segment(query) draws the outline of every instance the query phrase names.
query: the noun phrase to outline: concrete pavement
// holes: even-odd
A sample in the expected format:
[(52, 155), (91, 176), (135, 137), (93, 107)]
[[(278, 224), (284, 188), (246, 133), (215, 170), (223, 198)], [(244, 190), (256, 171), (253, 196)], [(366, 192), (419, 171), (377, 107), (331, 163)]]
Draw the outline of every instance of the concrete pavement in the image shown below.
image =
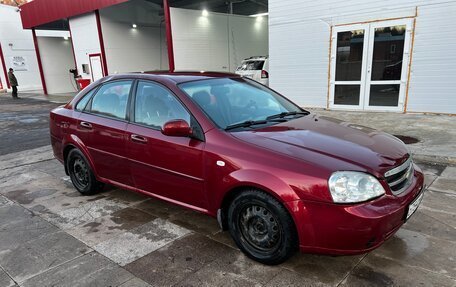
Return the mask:
[(273, 267), (262, 265), (248, 259), (236, 248), (228, 233), (219, 230), (216, 220), (195, 212), (124, 190), (108, 188), (102, 193), (94, 196), (82, 196), (73, 188), (60, 163), (52, 158), (52, 152), (49, 146), (0, 157), (0, 286), (133, 286), (241, 286), (300, 286), (305, 285), (338, 286), (373, 286), (395, 285), (456, 286), (456, 214), (453, 209), (456, 204), (456, 167), (421, 164), (427, 175), (427, 180), (430, 186), (418, 211), (393, 237), (377, 250), (365, 255), (336, 257), (304, 254), (298, 254), (284, 264)]
[(422, 114), (385, 113), (379, 112), (359, 112), (337, 111), (330, 111), (319, 109), (313, 109), (314, 112), (324, 116), (331, 117), (380, 130), (394, 135), (405, 136), (416, 138), (418, 142), (408, 146), (414, 157), (426, 161), (430, 161), (444, 163), (456, 164), (456, 116), (444, 115)]

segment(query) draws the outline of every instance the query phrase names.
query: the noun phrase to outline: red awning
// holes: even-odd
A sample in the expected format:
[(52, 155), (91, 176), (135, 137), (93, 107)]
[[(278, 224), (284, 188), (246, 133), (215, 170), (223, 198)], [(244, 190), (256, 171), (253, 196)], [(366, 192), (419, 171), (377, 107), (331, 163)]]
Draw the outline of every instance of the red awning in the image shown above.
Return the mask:
[(40, 25), (90, 12), (99, 9), (107, 7), (129, 1), (130, 0), (34, 0), (21, 6), (21, 15), (23, 27), (25, 29), (29, 29)]

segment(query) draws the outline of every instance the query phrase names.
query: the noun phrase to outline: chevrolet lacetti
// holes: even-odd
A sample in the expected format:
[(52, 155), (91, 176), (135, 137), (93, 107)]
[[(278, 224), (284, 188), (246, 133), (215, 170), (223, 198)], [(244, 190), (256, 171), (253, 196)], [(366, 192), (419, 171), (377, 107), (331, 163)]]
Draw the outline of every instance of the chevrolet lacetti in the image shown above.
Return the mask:
[(284, 261), (299, 249), (303, 252), (339, 255), (364, 253), (379, 246), (399, 229), (417, 208), (423, 196), (423, 174), (413, 161), (405, 144), (395, 137), (376, 130), (308, 112), (276, 92), (252, 80), (234, 74), (186, 72), (188, 73), (132, 74), (109, 76), (91, 84), (66, 105), (51, 111), (50, 131), (54, 155), (62, 162), (76, 189), (84, 195), (94, 194), (107, 184), (142, 193), (216, 217), (223, 229), (228, 229), (237, 246), (249, 257), (265, 264), (277, 264)]

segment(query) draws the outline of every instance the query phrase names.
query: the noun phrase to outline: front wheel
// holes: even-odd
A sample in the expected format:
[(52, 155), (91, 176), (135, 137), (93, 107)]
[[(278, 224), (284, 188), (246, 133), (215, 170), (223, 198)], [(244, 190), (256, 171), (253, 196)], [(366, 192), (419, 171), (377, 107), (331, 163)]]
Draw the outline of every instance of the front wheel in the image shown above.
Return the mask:
[(69, 174), (72, 182), (74, 186), (81, 194), (86, 195), (92, 195), (98, 192), (103, 188), (103, 184), (97, 181), (95, 176), (89, 165), (88, 161), (81, 151), (77, 149), (72, 149), (68, 155), (66, 163)]
[(228, 210), (228, 224), (231, 235), (239, 248), (249, 257), (264, 264), (271, 265), (279, 264), (285, 261), (297, 251), (298, 240), (294, 223), (288, 211), (273, 197), (259, 190), (247, 190), (238, 195), (233, 201)]

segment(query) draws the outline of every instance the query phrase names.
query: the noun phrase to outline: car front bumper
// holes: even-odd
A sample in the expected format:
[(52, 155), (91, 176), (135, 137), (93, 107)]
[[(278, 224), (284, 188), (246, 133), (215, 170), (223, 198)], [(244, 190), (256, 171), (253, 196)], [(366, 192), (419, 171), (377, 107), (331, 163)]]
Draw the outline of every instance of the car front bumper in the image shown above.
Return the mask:
[(292, 212), (299, 235), (300, 244), (300, 251), (308, 253), (318, 253), (338, 255), (361, 254), (377, 248), (390, 237), (404, 224), (409, 205), (424, 191), (424, 176), (420, 170), (416, 167), (411, 185), (401, 194), (397, 196), (391, 194), (387, 194), (379, 198), (364, 203), (349, 205), (336, 204), (301, 200), (288, 203), (288, 207)]

